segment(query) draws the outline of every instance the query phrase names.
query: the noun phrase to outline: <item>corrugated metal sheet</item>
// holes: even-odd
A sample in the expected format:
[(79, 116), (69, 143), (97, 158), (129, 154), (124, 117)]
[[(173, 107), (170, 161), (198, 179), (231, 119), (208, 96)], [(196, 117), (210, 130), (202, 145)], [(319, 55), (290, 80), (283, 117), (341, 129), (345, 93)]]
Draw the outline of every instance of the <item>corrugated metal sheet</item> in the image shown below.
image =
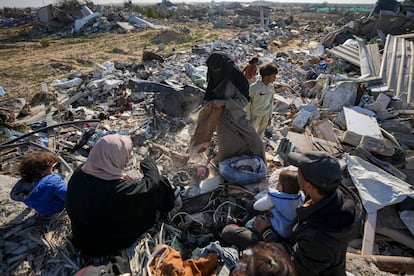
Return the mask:
[(414, 81), (413, 77), (414, 73), (414, 34), (407, 34), (405, 35), (400, 35), (396, 36), (388, 35), (383, 55), (381, 66), (380, 75), (384, 80), (388, 88), (394, 91), (395, 95), (409, 103), (414, 102)]
[(348, 62), (357, 66), (360, 66), (359, 54), (358, 47), (357, 47), (353, 45), (339, 45), (329, 50), (332, 54), (338, 57), (343, 59)]
[(362, 72), (374, 72), (370, 75), (377, 76), (383, 79), (385, 86), (383, 90), (392, 90), (397, 97), (410, 103), (414, 101), (414, 34), (407, 34), (395, 36), (388, 35), (384, 49), (382, 59), (379, 53), (378, 44), (362, 44), (359, 50), (355, 45), (340, 45), (329, 50), (332, 54), (360, 67)]
[[(370, 76), (374, 77), (379, 76), (380, 72), (380, 65), (381, 57), (379, 52), (379, 48), (377, 44), (370, 44), (366, 45), (361, 39), (358, 39), (359, 43), (362, 47), (358, 47), (353, 45), (340, 45), (333, 48), (329, 50), (332, 54), (350, 63), (365, 69), (365, 68), (369, 68)], [(364, 70), (363, 74), (366, 74), (366, 71)]]

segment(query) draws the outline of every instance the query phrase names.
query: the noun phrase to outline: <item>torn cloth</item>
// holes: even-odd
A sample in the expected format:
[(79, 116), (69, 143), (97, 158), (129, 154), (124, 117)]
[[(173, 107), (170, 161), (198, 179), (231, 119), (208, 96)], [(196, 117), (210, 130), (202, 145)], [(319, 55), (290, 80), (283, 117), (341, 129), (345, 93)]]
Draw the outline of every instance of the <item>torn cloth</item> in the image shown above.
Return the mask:
[(215, 252), (218, 253), (228, 267), (232, 270), (236, 264), (237, 263), (239, 262), (239, 253), (237, 249), (229, 247), (222, 247), (218, 241), (214, 241), (216, 242), (212, 242), (207, 246), (201, 249), (200, 250), (201, 256), (208, 256), (211, 252)]
[(195, 276), (212, 275), (216, 267), (217, 263), (218, 257), (216, 253), (210, 253), (207, 257), (203, 257), (197, 260), (191, 259), (183, 260), (179, 252), (166, 245), (162, 245), (160, 248), (153, 253), (154, 257), (149, 263), (147, 268), (151, 274), (149, 275), (158, 275), (181, 276)]
[(191, 136), (189, 155), (191, 157), (198, 153), (203, 152), (207, 149), (209, 145), (213, 135), (213, 133), (216, 129), (219, 120), (223, 110), (223, 107), (216, 107), (211, 101), (210, 104), (206, 104), (200, 111), (198, 115), (197, 124), (195, 131), (192, 137)]

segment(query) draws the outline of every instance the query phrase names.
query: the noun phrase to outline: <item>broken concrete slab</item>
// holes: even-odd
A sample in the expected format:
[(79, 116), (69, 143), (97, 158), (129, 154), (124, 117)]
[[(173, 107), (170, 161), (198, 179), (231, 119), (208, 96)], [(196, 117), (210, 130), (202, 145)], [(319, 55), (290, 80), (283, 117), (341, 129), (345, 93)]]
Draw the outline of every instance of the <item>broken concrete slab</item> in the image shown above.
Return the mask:
[(404, 160), (406, 160), (405, 166), (405, 169), (414, 170), (414, 156), (409, 156), (411, 157), (408, 157)]
[(311, 126), (316, 137), (318, 138), (322, 138), (329, 141), (333, 142), (339, 145), (340, 145), (339, 141), (335, 132), (333, 129), (333, 124), (329, 119), (325, 119), (323, 120), (317, 121), (313, 121), (311, 122)]
[(362, 136), (370, 136), (377, 139), (384, 140), (382, 135), (381, 130), (375, 118), (362, 114), (354, 110), (349, 108), (343, 107), (344, 112), (345, 116), (347, 130), (343, 141), (344, 142), (357, 147), (360, 143)]
[(344, 82), (339, 82), (333, 85), (327, 86), (323, 92), (323, 107), (328, 108), (332, 111), (336, 111), (337, 112), (341, 111), (344, 106), (354, 106), (356, 101), (358, 86), (359, 88), (359, 84), (355, 82), (348, 82), (342, 81)]
[(296, 115), (292, 122), (292, 125), (299, 128), (303, 129), (308, 122), (312, 115), (312, 112), (310, 112), (304, 109), (301, 109)]
[(389, 146), (386, 145), (383, 139), (378, 139), (371, 136), (367, 136), (363, 135), (360, 142), (360, 147), (361, 147), (368, 151), (377, 153), (378, 154), (385, 156), (393, 156), (395, 152), (395, 150), (393, 147)]
[(364, 105), (364, 109), (365, 108), (369, 109), (377, 113), (384, 111), (387, 108), (391, 101), (391, 97), (390, 97), (384, 93), (380, 93), (377, 97), (374, 103), (369, 103)]
[(48, 24), (53, 24), (55, 20), (57, 22), (58, 22), (62, 24), (72, 24), (75, 20), (71, 15), (66, 12), (61, 10), (58, 8), (51, 5), (47, 5), (38, 9), (37, 14), (38, 17), (40, 22), (47, 25)]

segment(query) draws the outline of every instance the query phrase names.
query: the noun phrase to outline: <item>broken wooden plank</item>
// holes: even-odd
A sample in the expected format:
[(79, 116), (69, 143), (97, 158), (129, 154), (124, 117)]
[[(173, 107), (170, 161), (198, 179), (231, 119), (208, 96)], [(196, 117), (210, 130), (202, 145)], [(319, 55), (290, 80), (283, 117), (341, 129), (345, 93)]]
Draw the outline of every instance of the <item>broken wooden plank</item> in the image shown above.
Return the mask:
[(339, 144), (323, 139), (317, 138), (310, 135), (302, 134), (290, 131), (286, 136), (293, 144), (296, 148), (296, 150), (300, 152), (319, 151), (325, 151), (334, 155), (341, 152), (342, 148)]
[(373, 254), (374, 245), (375, 241), (375, 232), (377, 216), (377, 212), (372, 212), (374, 213), (367, 213), (367, 217), (365, 222), (363, 238), (362, 247), (361, 251), (362, 255), (369, 255)]
[[(52, 114), (51, 110), (52, 108), (50, 101), (48, 97), (46, 97), (46, 99), (44, 103), (45, 110), (46, 126), (49, 126), (53, 125), (53, 121)], [(53, 150), (56, 148), (55, 137), (55, 133), (54, 128), (49, 128), (47, 131), (48, 139), (47, 144), (49, 149)], [(46, 83), (42, 83), (41, 86), (41, 90), (44, 94), (48, 92), (47, 85)]]
[(401, 110), (396, 110), (399, 114), (414, 115), (414, 111), (413, 109), (409, 109), (403, 110), (399, 109)]
[(342, 152), (342, 148), (341, 144), (329, 141), (324, 139), (313, 137), (312, 136), (313, 147), (313, 151), (325, 151), (331, 154), (335, 155), (341, 152)]

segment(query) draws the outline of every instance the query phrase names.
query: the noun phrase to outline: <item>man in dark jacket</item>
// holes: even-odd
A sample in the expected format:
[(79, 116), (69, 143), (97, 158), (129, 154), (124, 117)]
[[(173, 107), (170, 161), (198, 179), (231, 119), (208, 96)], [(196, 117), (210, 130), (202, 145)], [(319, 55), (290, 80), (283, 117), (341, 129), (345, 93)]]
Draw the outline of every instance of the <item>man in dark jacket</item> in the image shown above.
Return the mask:
[[(310, 152), (302, 154), (292, 152), (287, 155), (290, 164), (298, 167), (298, 182), (301, 189), (306, 194), (308, 199), (303, 206), (297, 209), (298, 221), (294, 229), (294, 233), (291, 239), (293, 244), (292, 251), (293, 262), (298, 275), (333, 275), (337, 276), (346, 275), (345, 266), (347, 244), (358, 235), (360, 229), (359, 225), (361, 221), (362, 207), (360, 200), (353, 192), (341, 184), (341, 171), (338, 161), (332, 156), (324, 152)], [(261, 230), (263, 240), (272, 242), (273, 232), (267, 220), (258, 221), (261, 225), (254, 226)]]

